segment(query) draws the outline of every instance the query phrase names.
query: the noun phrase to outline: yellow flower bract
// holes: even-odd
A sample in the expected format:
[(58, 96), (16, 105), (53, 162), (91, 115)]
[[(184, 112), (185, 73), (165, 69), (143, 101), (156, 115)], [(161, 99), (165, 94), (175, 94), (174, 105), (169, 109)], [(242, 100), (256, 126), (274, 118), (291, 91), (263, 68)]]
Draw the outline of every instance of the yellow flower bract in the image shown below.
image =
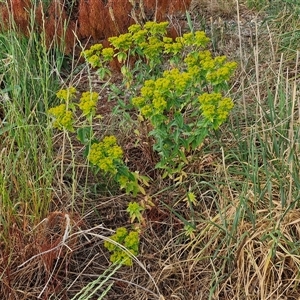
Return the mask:
[(59, 90), (56, 94), (57, 98), (66, 102), (67, 102), (73, 98), (74, 98), (74, 97), (76, 93), (76, 89), (73, 87), (69, 87), (71, 88), (63, 89)]
[(82, 111), (83, 115), (86, 115), (95, 114), (96, 107), (97, 101), (98, 103), (99, 94), (95, 92), (83, 92), (81, 98), (80, 97), (79, 107)]
[(49, 109), (48, 112), (54, 119), (53, 126), (54, 127), (60, 129), (60, 130), (65, 129), (71, 132), (74, 132), (73, 123), (74, 123), (73, 114), (69, 109), (68, 111), (66, 104), (61, 104), (57, 106)]
[(202, 115), (208, 120), (212, 123), (214, 128), (218, 128), (227, 118), (231, 109), (232, 109), (234, 105), (232, 99), (228, 98), (224, 98), (220, 93), (205, 93), (198, 97), (200, 103), (200, 107), (202, 111)]
[[(132, 231), (128, 232), (126, 228), (122, 227), (118, 227), (120, 228), (117, 228), (116, 233), (109, 238), (113, 241), (114, 241), (119, 244), (123, 245), (132, 255), (136, 255), (138, 254), (139, 244), (139, 236), (138, 232), (134, 231)], [(132, 260), (131, 256), (127, 253), (120, 247), (114, 243), (113, 243), (109, 241), (105, 241), (104, 244), (105, 248), (107, 248), (112, 253), (110, 257), (110, 261), (114, 263), (117, 262), (127, 266), (131, 266), (132, 264)]]
[(89, 161), (94, 165), (98, 167), (105, 172), (109, 172), (116, 175), (117, 169), (117, 164), (121, 163), (123, 154), (122, 148), (118, 144), (117, 146), (117, 141), (115, 136), (106, 136), (101, 142), (93, 143), (91, 146), (90, 151), (88, 157)]

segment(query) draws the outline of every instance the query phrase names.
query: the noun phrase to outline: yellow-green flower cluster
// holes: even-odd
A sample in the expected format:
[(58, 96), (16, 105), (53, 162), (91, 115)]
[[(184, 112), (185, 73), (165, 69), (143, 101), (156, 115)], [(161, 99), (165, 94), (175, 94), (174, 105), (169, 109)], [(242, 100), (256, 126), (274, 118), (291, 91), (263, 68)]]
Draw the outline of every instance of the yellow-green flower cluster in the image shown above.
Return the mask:
[[(207, 71), (212, 71), (216, 66), (216, 62), (214, 58), (212, 58), (212, 55), (210, 51), (206, 50), (207, 51), (202, 51), (198, 53), (199, 61), (201, 67), (204, 71), (209, 72)], [(218, 61), (219, 63), (219, 60)]]
[(180, 72), (178, 68), (174, 68), (169, 71), (164, 71), (163, 76), (164, 80), (168, 82), (170, 84), (169, 88), (174, 90), (177, 94), (182, 94), (187, 88), (190, 84), (193, 78), (193, 75), (188, 72)]
[(114, 56), (114, 52), (113, 48), (109, 47), (108, 48), (104, 48), (101, 53), (102, 54), (103, 62), (111, 61), (112, 60)]
[(179, 71), (177, 70), (179, 69), (172, 69), (171, 71), (167, 71), (164, 73), (162, 78), (159, 78), (154, 81), (154, 91), (153, 93), (154, 95), (159, 92), (160, 94), (164, 94), (168, 92), (173, 88), (174, 88), (174, 82), (172, 82), (172, 76), (168, 76), (176, 72), (175, 70)]
[(130, 33), (124, 33), (126, 34), (122, 34), (116, 37), (111, 37), (108, 39), (111, 44), (114, 48), (123, 52), (127, 52), (130, 48), (132, 44), (132, 34)]
[(213, 59), (211, 52), (207, 50), (203, 51), (195, 52), (188, 54), (184, 61), (187, 65), (188, 71), (193, 77), (200, 77), (200, 79), (205, 80), (213, 85), (224, 83), (228, 81), (235, 70), (237, 65), (235, 62), (226, 62), (226, 56), (218, 56)]
[(61, 104), (57, 106), (49, 109), (48, 112), (54, 119), (53, 125), (55, 129), (56, 128), (57, 128), (61, 130), (65, 129), (71, 132), (74, 132), (73, 123), (74, 125), (73, 113), (69, 110), (67, 109), (67, 105), (65, 104)]
[(101, 44), (96, 44), (92, 46), (91, 47), (91, 48), (82, 52), (83, 55), (87, 61), (93, 68), (101, 67), (102, 65), (101, 59), (100, 59), (102, 48), (103, 50), (103, 45)]
[(141, 96), (132, 98), (132, 104), (140, 109), (142, 115), (146, 117), (150, 117), (154, 115), (162, 114), (167, 107), (167, 102), (165, 98), (165, 91), (169, 92), (170, 87), (171, 83), (168, 79), (160, 78), (155, 81), (153, 80), (149, 80), (145, 81), (145, 85), (141, 89)]
[(164, 53), (169, 54), (177, 55), (179, 53), (183, 50), (184, 46), (184, 44), (179, 42), (166, 43), (165, 41), (164, 48)]
[(102, 44), (96, 44), (92, 46), (91, 47), (91, 48), (82, 52), (83, 55), (88, 63), (94, 68), (99, 68), (103, 67), (103, 63), (108, 62), (112, 60), (114, 56), (114, 49), (110, 47), (104, 49)]
[(222, 93), (204, 93), (198, 97), (198, 99), (200, 103), (200, 107), (202, 111), (202, 115), (213, 125), (214, 129), (217, 129), (227, 118), (230, 112), (234, 105), (232, 99), (228, 98), (224, 98), (221, 94)]
[(148, 59), (152, 59), (157, 57), (157, 52), (163, 48), (164, 43), (162, 42), (160, 37), (166, 34), (166, 29), (168, 25), (168, 22), (163, 22), (159, 23), (153, 22), (147, 22), (143, 28), (138, 24), (131, 25), (128, 29), (128, 33), (122, 34), (116, 37), (109, 38), (109, 41), (114, 48), (120, 51), (125, 53), (129, 50), (134, 46), (140, 47), (143, 49), (144, 53)]
[(172, 103), (174, 97), (179, 99), (191, 84), (193, 77), (189, 72), (181, 72), (176, 68), (172, 69), (164, 72), (162, 77), (155, 80), (146, 80), (143, 86), (140, 91), (140, 96), (132, 98), (132, 104), (140, 109), (141, 114), (145, 117), (149, 118), (149, 117), (157, 115), (162, 114), (169, 109)]
[(145, 99), (144, 97), (135, 97), (131, 99), (131, 103), (135, 106), (139, 108), (143, 107), (145, 104), (146, 106)]
[[(147, 22), (142, 29), (141, 25), (135, 24), (129, 27), (128, 33), (122, 34), (116, 37), (109, 38), (109, 41), (113, 47), (123, 54), (120, 57), (120, 53), (118, 57), (126, 58), (129, 50), (131, 50), (133, 54), (137, 53), (140, 55), (144, 55), (148, 61), (151, 67), (157, 64), (164, 49), (165, 43), (161, 40), (166, 33), (166, 29), (168, 25), (168, 22), (157, 23), (155, 22)], [(167, 48), (168, 53), (178, 53), (179, 49), (179, 45), (170, 46), (170, 44)], [(121, 59), (122, 62), (125, 59)]]
[(74, 87), (70, 87), (66, 89), (63, 89), (59, 90), (56, 94), (57, 98), (63, 101), (68, 102), (73, 99), (76, 93), (76, 89)]
[(184, 60), (185, 64), (186, 63), (188, 70), (192, 71), (193, 75), (197, 75), (195, 72), (195, 70), (205, 75), (208, 71), (212, 71), (216, 67), (216, 63), (214, 59), (213, 59), (210, 51), (206, 50), (198, 52), (190, 52)]
[(132, 98), (131, 103), (135, 106), (140, 109), (142, 115), (148, 117), (149, 117), (154, 113), (153, 108), (150, 101), (151, 97), (154, 95), (155, 87), (155, 81), (153, 80), (146, 80), (143, 87), (141, 89), (141, 96)]
[(164, 36), (163, 38), (163, 42), (166, 44), (170, 44), (173, 43), (173, 38)]
[[(202, 47), (200, 48), (206, 47), (210, 40), (206, 35), (204, 31), (197, 31), (194, 33), (187, 33), (183, 35), (183, 40), (185, 45), (187, 46), (191, 46)], [(179, 36), (178, 41), (182, 39)]]
[(82, 111), (83, 115), (95, 115), (96, 105), (98, 101), (99, 94), (95, 92), (91, 92), (87, 91), (89, 92), (83, 92), (81, 98), (80, 97), (79, 107)]
[(144, 28), (145, 29), (150, 32), (151, 35), (153, 36), (157, 36), (162, 35), (160, 36), (166, 35), (167, 29), (169, 23), (167, 22), (155, 23), (157, 22), (151, 21), (147, 21), (149, 22), (145, 23)]
[(163, 112), (166, 108), (167, 107), (167, 103), (163, 96), (158, 96), (154, 98), (152, 102), (153, 108), (156, 114), (158, 114), (163, 113)]
[(132, 38), (132, 39), (137, 46), (142, 43), (146, 41), (148, 31), (144, 29), (142, 29), (138, 31), (133, 33)]
[(109, 172), (113, 174), (117, 174), (117, 166), (122, 163), (123, 150), (118, 144), (117, 146), (117, 141), (115, 136), (106, 136), (101, 142), (93, 143), (91, 146), (90, 151), (88, 156), (88, 160), (94, 165), (98, 167), (105, 172)]
[(127, 249), (128, 253), (124, 250), (118, 245), (114, 243), (107, 241), (104, 242), (104, 246), (112, 253), (110, 257), (110, 261), (114, 263), (117, 262), (127, 266), (131, 266), (132, 264), (132, 259), (130, 255), (129, 254), (130, 252), (133, 256), (138, 254), (139, 244), (139, 237), (138, 232), (134, 231), (128, 232), (126, 228), (122, 227), (118, 228), (117, 227), (116, 233), (110, 237), (110, 239), (123, 246)]
[[(142, 26), (138, 24), (135, 24), (129, 27), (127, 33), (117, 36), (109, 38), (109, 41), (113, 48), (103, 48), (103, 46), (99, 44), (92, 46), (89, 50), (85, 50), (83, 53), (86, 59), (91, 65), (91, 66), (100, 68), (103, 67), (103, 63), (111, 60), (115, 55), (120, 62), (124, 62), (128, 56), (137, 54), (146, 58), (149, 66), (153, 68), (160, 64), (163, 54), (172, 55), (174, 56), (174, 61), (178, 61), (178, 57), (183, 51), (186, 46), (198, 49), (207, 45), (209, 41), (209, 39), (202, 30), (194, 33), (188, 33), (183, 35), (183, 37), (178, 37), (174, 40), (171, 38), (165, 36), (167, 32), (168, 22), (164, 22), (158, 23), (150, 21)], [(118, 53), (114, 54), (115, 49)]]
[(151, 116), (155, 115), (152, 105), (148, 104), (147, 104), (140, 109), (142, 115), (146, 117), (146, 118), (150, 118)]
[(135, 24), (131, 25), (128, 29), (128, 32), (133, 33), (133, 34), (139, 32), (141, 29), (142, 31), (142, 28), (140, 24)]
[(141, 95), (144, 97), (151, 97), (153, 95), (155, 88), (155, 81), (151, 79), (150, 80), (146, 80), (144, 83), (144, 85), (141, 89)]
[(103, 45), (101, 44), (95, 44), (91, 46), (90, 49), (91, 50), (87, 50), (83, 52), (85, 53), (90, 53), (100, 55), (101, 50), (103, 49)]
[(215, 85), (226, 82), (228, 81), (235, 70), (237, 65), (235, 62), (227, 62), (229, 63), (225, 63), (222, 67), (217, 68), (214, 70), (208, 73), (206, 76), (207, 81), (211, 82), (214, 86)]
[(129, 180), (128, 176), (123, 176), (123, 175), (119, 177), (118, 180), (118, 181), (120, 185), (121, 189), (126, 188), (126, 187), (128, 184), (129, 182), (130, 184), (130, 178)]
[(142, 49), (143, 53), (148, 61), (149, 61), (149, 64), (153, 64), (158, 62), (157, 61), (161, 59), (161, 55), (164, 49), (164, 44), (158, 37), (152, 36), (148, 38), (147, 42), (141, 43), (140, 42), (140, 46)]

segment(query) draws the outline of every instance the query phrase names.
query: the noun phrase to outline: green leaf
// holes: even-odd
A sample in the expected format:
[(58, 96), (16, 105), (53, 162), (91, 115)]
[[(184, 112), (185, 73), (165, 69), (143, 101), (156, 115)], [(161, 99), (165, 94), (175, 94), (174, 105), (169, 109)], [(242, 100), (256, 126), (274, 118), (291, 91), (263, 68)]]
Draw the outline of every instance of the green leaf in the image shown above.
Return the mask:
[(117, 58), (119, 63), (121, 63), (125, 61), (127, 57), (127, 54), (125, 52), (121, 52), (117, 54)]
[(199, 134), (195, 136), (194, 140), (192, 142), (192, 148), (193, 150), (197, 148), (197, 147), (201, 145), (201, 144), (204, 140), (208, 134), (208, 132), (207, 128), (203, 128), (203, 129)]
[(0, 135), (4, 134), (6, 132), (11, 130), (14, 126), (15, 125), (7, 125), (3, 127), (0, 129)]
[(87, 144), (85, 147), (84, 152), (83, 153), (84, 157), (88, 157), (88, 155), (90, 151), (90, 144)]
[(190, 13), (187, 9), (186, 11), (186, 16), (190, 32), (194, 33), (193, 23), (192, 22)]
[(176, 114), (175, 112), (174, 118), (178, 127), (181, 128), (184, 126), (184, 119), (182, 113), (178, 112)]
[(186, 159), (185, 153), (179, 150), (178, 153), (178, 154), (180, 158), (184, 163), (188, 164), (187, 157)]
[(129, 213), (131, 221), (132, 224), (136, 218), (140, 223), (143, 219), (142, 214), (144, 210), (145, 209), (136, 202), (130, 202), (126, 211)]
[(111, 72), (106, 68), (99, 68), (96, 73), (97, 73), (98, 77), (99, 75), (100, 80), (104, 79), (106, 75), (111, 75)]
[(93, 132), (92, 127), (88, 126), (89, 127), (83, 127), (78, 129), (77, 132), (77, 138), (82, 144), (87, 145), (90, 141), (93, 134)]

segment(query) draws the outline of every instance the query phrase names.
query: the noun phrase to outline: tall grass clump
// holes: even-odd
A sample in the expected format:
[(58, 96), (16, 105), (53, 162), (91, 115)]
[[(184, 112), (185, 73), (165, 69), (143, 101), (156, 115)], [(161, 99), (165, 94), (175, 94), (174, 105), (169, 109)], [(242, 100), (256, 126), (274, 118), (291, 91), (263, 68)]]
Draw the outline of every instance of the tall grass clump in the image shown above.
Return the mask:
[[(271, 23), (263, 24), (255, 33), (255, 46), (251, 54), (253, 61), (252, 68), (247, 68), (243, 55), (245, 48), (241, 49), (239, 79), (235, 92), (236, 105), (229, 124), (223, 127), (220, 141), (214, 141), (215, 147), (210, 149), (220, 149), (214, 161), (215, 174), (194, 174), (198, 183), (194, 189), (200, 191), (199, 197), (206, 201), (201, 205), (201, 215), (194, 237), (185, 249), (189, 251), (189, 258), (197, 262), (194, 267), (210, 269), (210, 280), (206, 281), (208, 299), (280, 299), (299, 296), (299, 241), (300, 235), (299, 194), (299, 91), (297, 74), (299, 67), (298, 52), (292, 58), (290, 52), (278, 47), (282, 42), (282, 37), (273, 26), (272, 19)], [(266, 33), (269, 38), (269, 43), (265, 43)], [(245, 99), (244, 103), (238, 99)]]
[[(4, 168), (2, 173), (3, 179), (3, 192), (13, 198), (14, 203), (12, 207), (17, 203), (18, 195), (10, 193), (20, 191), (28, 193), (20, 196), (21, 202), (28, 201), (26, 210), (34, 217), (43, 215), (49, 203), (52, 163), (52, 143), (51, 139), (52, 133), (51, 129), (47, 127), (47, 118), (45, 111), (54, 100), (53, 93), (57, 88), (59, 83), (57, 76), (60, 66), (56, 64), (51, 51), (47, 48), (43, 39), (43, 33), (39, 34), (31, 27), (28, 37), (21, 36), (11, 20), (10, 27), (0, 34), (0, 52), (1, 62), (0, 66), (2, 78), (1, 102), (4, 112), (3, 126), (1, 131), (2, 139), (2, 151), (6, 154), (1, 156)], [(38, 199), (45, 191), (49, 195), (42, 200)], [(39, 193), (35, 197), (30, 193), (34, 191)], [(41, 187), (48, 187), (41, 191)]]
[[(52, 129), (47, 125), (48, 119), (45, 113), (49, 104), (53, 103), (54, 99), (53, 95), (58, 86), (58, 76), (60, 68), (59, 55), (62, 51), (50, 50), (46, 45), (43, 32), (38, 33), (35, 29), (33, 16), (26, 36), (20, 33), (11, 16), (8, 25), (1, 27), (0, 40), (0, 69), (1, 79), (0, 104), (3, 114), (0, 130), (0, 209), (1, 215), (0, 230), (1, 256), (0, 254), (1, 265), (0, 269), (1, 297), (8, 299), (12, 289), (15, 298), (25, 299), (26, 295), (17, 292), (22, 282), (18, 282), (18, 275), (11, 276), (17, 266), (36, 252), (36, 246), (33, 233), (34, 226), (38, 224), (49, 212), (52, 200), (53, 192), (52, 188), (55, 166), (53, 155)], [(27, 278), (30, 282), (30, 274)]]
[[(220, 222), (225, 234), (224, 240), (227, 247), (215, 251), (214, 255), (224, 254), (222, 270), (219, 274), (215, 274), (211, 288), (211, 297), (220, 289), (219, 280), (223, 281), (229, 286), (229, 280), (235, 279), (237, 286), (244, 286), (239, 291), (235, 290), (239, 295), (250, 296), (255, 294), (259, 299), (265, 299), (275, 294), (275, 299), (279, 299), (284, 295), (292, 295), (299, 288), (297, 278), (299, 274), (299, 252), (298, 248), (299, 232), (299, 147), (298, 142), (299, 128), (298, 100), (296, 100), (296, 84), (292, 79), (291, 83), (277, 68), (279, 80), (275, 86), (268, 86), (269, 78), (265, 78), (264, 84), (257, 84), (257, 96), (255, 103), (249, 104), (247, 112), (248, 127), (244, 127), (240, 122), (236, 123), (231, 131), (234, 135), (236, 140), (236, 146), (231, 148), (224, 157), (224, 170), (229, 196), (225, 210), (219, 212)], [(228, 268), (232, 270), (232, 274), (227, 277), (225, 273)], [(259, 71), (256, 75), (260, 77), (263, 71)], [(255, 289), (250, 283), (256, 282)], [(239, 135), (238, 126), (243, 133)], [(265, 91), (266, 97), (261, 96)]]

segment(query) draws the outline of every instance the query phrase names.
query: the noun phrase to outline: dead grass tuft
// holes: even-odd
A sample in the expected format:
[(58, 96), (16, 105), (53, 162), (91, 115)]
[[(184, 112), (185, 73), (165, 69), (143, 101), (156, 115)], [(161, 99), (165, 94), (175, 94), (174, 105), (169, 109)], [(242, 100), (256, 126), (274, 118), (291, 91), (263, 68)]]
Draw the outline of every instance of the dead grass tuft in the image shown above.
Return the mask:
[(232, 0), (225, 1), (219, 0), (192, 0), (191, 3), (190, 10), (193, 12), (198, 12), (202, 14), (205, 14), (213, 18), (220, 17), (232, 17), (236, 16), (236, 1)]
[[(174, 1), (168, 0), (161, 1), (149, 0), (130, 1), (126, 0), (117, 1), (75, 0), (72, 5), (74, 9), (70, 9), (70, 4), (63, 0), (51, 0), (48, 5), (44, 5), (41, 1), (37, 7), (34, 7), (32, 2), (28, 0), (13, 0), (0, 4), (0, 16), (1, 22), (7, 29), (13, 19), (20, 32), (26, 35), (30, 34), (30, 13), (34, 14), (36, 30), (40, 32), (45, 32), (47, 46), (52, 46), (56, 43), (64, 47), (68, 55), (74, 46), (76, 39), (81, 39), (92, 38), (96, 42), (102, 41), (112, 36), (118, 35), (125, 32), (129, 26), (135, 22), (142, 23), (154, 19), (161, 21), (171, 17), (175, 17), (185, 12), (189, 7), (191, 0), (178, 0)], [(12, 19), (10, 19), (10, 12), (12, 12)]]
[(68, 214), (60, 212), (53, 212), (31, 231), (28, 226), (21, 228), (16, 223), (11, 227), (9, 235), (11, 237), (4, 249), (15, 249), (12, 253), (5, 251), (1, 252), (0, 260), (1, 264), (1, 273), (3, 277), (1, 281), (1, 296), (8, 300), (21, 299), (49, 299), (50, 295), (58, 294), (65, 288), (63, 284), (72, 252), (77, 246), (77, 242), (75, 233), (78, 229), (80, 223)]

